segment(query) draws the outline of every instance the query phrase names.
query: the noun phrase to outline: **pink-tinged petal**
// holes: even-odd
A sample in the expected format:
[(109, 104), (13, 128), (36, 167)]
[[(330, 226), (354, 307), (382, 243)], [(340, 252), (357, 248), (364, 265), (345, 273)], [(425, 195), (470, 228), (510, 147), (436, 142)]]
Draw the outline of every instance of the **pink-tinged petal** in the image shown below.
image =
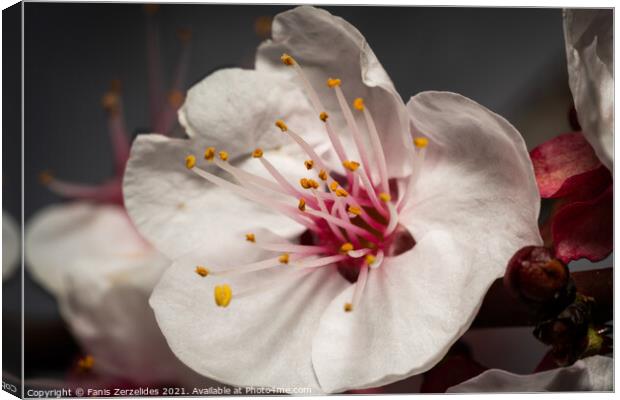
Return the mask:
[(613, 169), (614, 95), (613, 62), (613, 10), (609, 9), (569, 9), (564, 11), (564, 27), (569, 83), (574, 100), (580, 124), (586, 138), (592, 146), (601, 162), (611, 170)]
[(372, 269), (358, 307), (349, 312), (344, 312), (344, 304), (351, 301), (354, 290), (353, 286), (342, 292), (331, 303), (322, 318), (313, 342), (312, 353), (314, 368), (322, 388), (328, 392), (340, 392), (346, 390), (382, 386), (428, 370), (441, 360), (453, 344), (465, 331), (475, 316), (491, 279), (485, 278), (488, 273), (472, 262), (471, 257), (458, 246), (451, 234), (435, 231), (427, 234), (419, 240), (413, 249), (395, 257), (388, 257), (378, 269)]
[[(450, 232), (462, 247), (462, 253), (472, 257), (482, 280), (488, 285), (496, 278), (501, 277), (509, 260), (517, 250), (525, 246), (542, 244), (537, 223), (540, 200), (532, 166), (523, 140), (518, 132), (504, 119), (471, 100), (456, 94), (436, 92), (425, 92), (414, 97), (409, 103), (412, 120), (415, 126), (429, 138), (426, 161), (421, 167), (419, 178), (414, 188), (410, 203), (401, 216), (401, 223), (408, 228), (417, 241), (429, 230), (434, 229)], [(480, 283), (480, 289), (484, 291), (488, 287)]]
[[(133, 145), (124, 180), (125, 207), (140, 232), (159, 250), (173, 259), (193, 249), (207, 237), (218, 242), (236, 241), (239, 228), (251, 230), (257, 227), (274, 227), (274, 231), (281, 236), (290, 237), (300, 234), (305, 228), (278, 211), (241, 197), (227, 189), (216, 186), (185, 168), (184, 158), (189, 154), (195, 154), (199, 165), (214, 173), (223, 174), (202, 158), (205, 148), (198, 141), (168, 138), (155, 134), (138, 136)], [(290, 156), (285, 151), (264, 151), (264, 156), (292, 183), (296, 184), (301, 176), (306, 172), (301, 156)], [(271, 178), (258, 160), (251, 157), (242, 157), (238, 161), (230, 160), (232, 164), (263, 177)], [(274, 200), (283, 201), (281, 193), (272, 196)], [(267, 189), (262, 194), (271, 195)]]
[(104, 205), (76, 202), (75, 203), (59, 204), (46, 207), (31, 217), (26, 226), (24, 246), (27, 270), (35, 280), (55, 295), (60, 295), (66, 291), (65, 275), (75, 259), (130, 255), (142, 252), (151, 248), (137, 232), (123, 208), (119, 206)]
[(20, 235), (20, 231), (14, 218), (9, 214), (3, 210), (2, 213), (2, 275), (3, 281), (7, 279), (12, 275), (19, 265), (20, 253), (21, 248), (20, 244), (21, 240)]
[(266, 150), (283, 146), (296, 147), (291, 139), (284, 135), (274, 124), (277, 119), (284, 119), (287, 125), (313, 143), (317, 142), (316, 133), (322, 129), (320, 119), (312, 112), (299, 86), (283, 80), (281, 76), (275, 73), (238, 69), (234, 68), (216, 71), (190, 89), (185, 102), (178, 112), (180, 124), (186, 129), (189, 136), (204, 146), (214, 146), (221, 150), (228, 151), (232, 160), (242, 154), (247, 154), (258, 146)]
[(546, 142), (532, 150), (530, 154), (540, 192), (542, 198), (554, 198), (568, 195), (579, 189), (582, 185), (587, 184), (601, 172), (595, 172), (600, 166), (600, 162), (592, 148), (581, 132), (574, 132), (560, 135)]
[(609, 255), (613, 250), (613, 189), (611, 185), (605, 192), (598, 197), (589, 201), (573, 202), (561, 208), (554, 217), (552, 224), (552, 234), (556, 257), (566, 263), (582, 258), (586, 258), (591, 261), (600, 261)]
[(419, 178), (413, 188), (412, 197), (401, 217), (401, 223), (408, 228), (416, 240), (430, 230), (436, 229), (451, 232), (464, 247), (471, 249), (466, 253), (477, 258), (478, 268), (488, 268), (487, 273), (500, 277), (513, 254), (523, 246), (542, 244), (537, 223), (540, 206), (540, 198), (528, 152), (519, 132), (503, 118), (471, 100), (457, 94), (445, 92), (424, 92), (413, 97), (408, 104), (412, 122), (418, 131), (429, 138), (425, 162), (421, 167)]
[[(311, 346), (321, 315), (335, 296), (350, 285), (333, 267), (298, 269), (292, 264), (261, 271), (227, 276), (217, 275), (214, 271), (275, 257), (279, 254), (261, 250), (254, 244), (241, 239), (222, 243), (206, 239), (202, 246), (180, 258), (166, 272), (155, 289), (150, 301), (161, 329), (175, 355), (183, 362), (202, 375), (236, 386), (311, 388), (313, 394), (323, 392), (316, 380), (311, 358)], [(214, 300), (214, 286), (227, 283), (232, 288), (232, 300), (226, 308), (218, 307)], [(203, 278), (194, 271), (199, 264), (209, 268), (211, 273)], [(255, 232), (258, 240), (270, 240), (265, 231)], [(244, 231), (239, 231), (238, 236), (242, 238)]]
[(497, 369), (491, 369), (470, 380), (449, 389), (448, 392), (453, 393), (518, 392), (549, 392), (580, 391), (613, 391), (613, 358), (600, 356), (593, 356), (579, 361), (569, 367), (554, 369), (529, 375), (520, 375)]
[[(363, 97), (366, 106), (375, 120), (384, 150), (389, 157), (388, 172), (391, 177), (404, 176), (410, 171), (406, 152), (412, 148), (408, 133), (408, 118), (404, 103), (386, 72), (363, 36), (357, 29), (342, 18), (332, 15), (328, 11), (308, 6), (301, 6), (276, 15), (272, 28), (272, 40), (267, 40), (259, 47), (256, 60), (256, 68), (260, 71), (268, 71), (279, 74), (284, 79), (292, 79), (300, 88), (302, 84), (297, 78), (294, 69), (281, 64), (280, 56), (284, 53), (289, 53), (301, 65), (305, 74), (317, 93), (327, 113), (339, 136), (350, 159), (359, 159), (355, 146), (341, 112), (333, 89), (327, 87), (326, 82), (328, 78), (340, 78), (342, 82), (342, 89), (350, 104), (356, 97)], [(355, 113), (358, 125), (365, 128), (363, 113)], [(340, 165), (334, 157), (330, 162)]]
[(66, 290), (59, 298), (60, 313), (84, 352), (95, 357), (94, 372), (107, 376), (129, 381), (136, 385), (187, 384), (195, 385), (205, 380), (180, 362), (171, 351), (156, 322), (154, 314), (148, 303), (152, 290), (171, 262), (150, 248), (139, 253), (123, 255), (94, 256), (73, 260), (66, 273)]

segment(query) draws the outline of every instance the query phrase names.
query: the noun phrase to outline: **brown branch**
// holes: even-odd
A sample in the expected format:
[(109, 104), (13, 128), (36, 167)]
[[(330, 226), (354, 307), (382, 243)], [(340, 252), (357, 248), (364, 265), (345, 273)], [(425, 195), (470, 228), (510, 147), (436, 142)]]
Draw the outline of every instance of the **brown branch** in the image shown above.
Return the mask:
[[(535, 325), (535, 317), (534, 310), (524, 302), (514, 297), (505, 289), (501, 278), (495, 281), (487, 293), (478, 315), (471, 326), (480, 328), (485, 327), (530, 326)], [(570, 273), (575, 284), (578, 292), (596, 299), (596, 316), (598, 320), (603, 321), (611, 320), (613, 316), (613, 267), (601, 269)]]

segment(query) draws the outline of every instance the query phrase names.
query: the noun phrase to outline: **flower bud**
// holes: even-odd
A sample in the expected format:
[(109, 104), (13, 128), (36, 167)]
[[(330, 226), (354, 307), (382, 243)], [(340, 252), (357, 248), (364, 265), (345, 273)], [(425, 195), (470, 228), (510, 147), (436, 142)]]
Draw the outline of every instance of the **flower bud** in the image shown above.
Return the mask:
[(534, 246), (527, 246), (518, 251), (510, 260), (504, 278), (504, 284), (515, 296), (531, 302), (542, 303), (555, 300), (562, 296), (570, 280), (570, 276), (567, 266), (560, 261), (554, 258), (549, 248)]

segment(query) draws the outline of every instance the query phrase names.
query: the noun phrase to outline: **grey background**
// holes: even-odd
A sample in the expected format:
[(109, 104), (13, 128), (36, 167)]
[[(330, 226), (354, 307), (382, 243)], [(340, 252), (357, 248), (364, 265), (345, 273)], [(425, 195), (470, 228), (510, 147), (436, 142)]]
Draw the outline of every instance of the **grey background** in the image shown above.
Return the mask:
[[(508, 119), (523, 133), (529, 148), (569, 129), (567, 116), (571, 103), (567, 80), (560, 9), (377, 7), (348, 7), (325, 7), (349, 21), (363, 33), (405, 100), (423, 90), (444, 90), (458, 92), (477, 101)], [(112, 174), (112, 157), (105, 116), (100, 106), (101, 96), (113, 78), (122, 79), (126, 122), (132, 133), (148, 131), (146, 40), (145, 14), (141, 6), (134, 4), (60, 4), (25, 3), (25, 220), (46, 205), (62, 200), (40, 185), (36, 177), (43, 170), (52, 169), (58, 177), (87, 183), (99, 182)], [(187, 26), (193, 30), (192, 52), (188, 78), (194, 84), (215, 69), (230, 66), (252, 67), (254, 50), (261, 40), (254, 31), (254, 21), (259, 16), (271, 16), (291, 7), (281, 6), (210, 5), (176, 5), (162, 5), (158, 14), (165, 76), (169, 78), (180, 53), (175, 30)], [(530, 339), (528, 331), (510, 332), (510, 340), (524, 345), (500, 359), (495, 349), (506, 349), (505, 333), (475, 333), (469, 336), (469, 342), (486, 342), (479, 360), (495, 367), (511, 366), (515, 372), (528, 372), (539, 361), (542, 347)], [(53, 298), (31, 281), (26, 272), (26, 321), (60, 321)], [(68, 361), (26, 354), (26, 377), (52, 375)], [(15, 215), (19, 214), (19, 201), (8, 200), (3, 206)], [(19, 290), (19, 280), (15, 277), (4, 284), (4, 290)], [(34, 330), (31, 336), (44, 337), (47, 332)]]

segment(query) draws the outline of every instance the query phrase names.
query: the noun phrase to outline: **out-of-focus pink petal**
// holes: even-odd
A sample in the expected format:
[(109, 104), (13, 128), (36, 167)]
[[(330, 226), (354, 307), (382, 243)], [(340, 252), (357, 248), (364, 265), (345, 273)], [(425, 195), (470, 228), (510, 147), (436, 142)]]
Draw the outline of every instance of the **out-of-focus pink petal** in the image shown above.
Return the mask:
[(610, 185), (605, 192), (593, 200), (574, 202), (563, 207), (556, 215), (552, 224), (552, 233), (556, 257), (566, 263), (582, 258), (586, 258), (591, 261), (600, 261), (609, 255), (613, 249), (613, 189)]
[(47, 187), (53, 192), (66, 199), (84, 201), (103, 204), (123, 205), (123, 199), (121, 179), (119, 176), (100, 184), (88, 184), (76, 183), (59, 179), (53, 178), (48, 182), (46, 182)]
[(537, 147), (530, 153), (541, 197), (546, 198), (562, 197), (571, 193), (588, 181), (588, 176), (580, 177), (580, 175), (596, 170), (601, 164), (592, 148), (580, 132), (561, 134)]

